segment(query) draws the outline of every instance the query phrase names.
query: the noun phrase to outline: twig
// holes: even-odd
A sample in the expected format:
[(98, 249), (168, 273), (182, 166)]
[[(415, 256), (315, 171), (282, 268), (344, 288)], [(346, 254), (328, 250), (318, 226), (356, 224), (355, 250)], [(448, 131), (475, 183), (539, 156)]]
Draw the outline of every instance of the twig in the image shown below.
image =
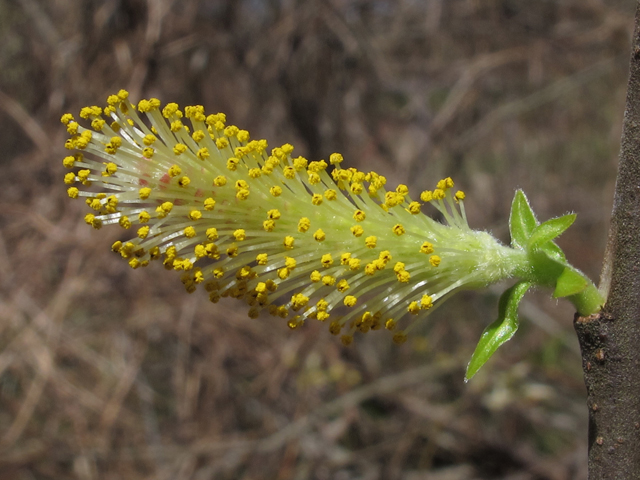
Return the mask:
[(624, 121), (607, 256), (603, 270), (603, 292), (610, 291), (603, 312), (585, 318), (576, 317), (574, 324), (581, 346), (585, 383), (587, 388), (589, 413), (589, 479), (640, 479), (640, 376), (640, 350), (637, 345), (640, 338), (640, 275), (639, 271), (640, 241), (640, 0), (637, 5)]

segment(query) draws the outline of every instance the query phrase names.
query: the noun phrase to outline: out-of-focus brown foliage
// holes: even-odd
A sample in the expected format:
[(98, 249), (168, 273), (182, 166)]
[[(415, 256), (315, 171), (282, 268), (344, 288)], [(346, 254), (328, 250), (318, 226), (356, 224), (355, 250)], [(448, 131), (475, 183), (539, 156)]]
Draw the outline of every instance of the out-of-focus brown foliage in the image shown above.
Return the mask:
[(522, 330), (468, 386), (462, 383), (464, 368), (483, 327), (495, 316), (498, 291), (461, 295), (430, 318), (429, 325), (402, 347), (394, 347), (385, 335), (368, 335), (345, 349), (317, 323), (292, 333), (274, 318), (247, 319), (240, 303), (209, 304), (201, 293), (186, 295), (177, 277), (156, 266), (134, 272), (111, 255), (108, 247), (121, 231), (91, 231), (82, 220), (83, 204), (66, 199), (61, 162), (65, 132), (58, 120), (65, 111), (103, 102), (108, 94), (126, 87), (134, 98), (151, 96), (226, 112), (230, 120), (275, 145), (289, 141), (312, 160), (342, 151), (348, 165), (385, 174), (390, 184), (407, 183), (413, 189), (429, 187), (443, 175), (451, 175), (467, 193), (471, 225), (490, 229), (507, 241), (507, 214), (515, 187), (523, 187), (542, 219), (575, 210), (579, 220), (560, 241), (572, 261), (595, 278), (601, 262), (620, 132), (633, 1), (575, 0), (369, 0), (147, 0), (0, 0), (0, 8), (0, 380), (0, 479), (449, 479), (586, 479), (586, 415), (577, 344), (571, 333), (572, 308), (533, 296), (522, 306)]

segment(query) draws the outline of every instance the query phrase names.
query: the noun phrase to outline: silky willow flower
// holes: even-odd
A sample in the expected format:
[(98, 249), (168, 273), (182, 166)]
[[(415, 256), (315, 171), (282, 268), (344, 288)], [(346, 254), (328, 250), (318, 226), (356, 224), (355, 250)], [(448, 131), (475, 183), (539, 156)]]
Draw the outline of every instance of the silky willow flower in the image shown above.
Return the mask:
[[(503, 246), (487, 232), (470, 230), (465, 213), (463, 191), (454, 191), (451, 178), (438, 181), (433, 190), (420, 192), (419, 201), (412, 198), (405, 184), (387, 191), (385, 176), (342, 167), (342, 156), (334, 152), (327, 161), (310, 161), (294, 154), (290, 144), (268, 150), (266, 140), (251, 140), (248, 132), (227, 124), (225, 114), (206, 115), (202, 106), (188, 106), (182, 111), (174, 102), (164, 106), (155, 98), (132, 104), (124, 90), (108, 97), (106, 107), (85, 107), (79, 112), (86, 129), (68, 113), (61, 118), (70, 136), (65, 145), (72, 152), (62, 163), (71, 171), (64, 176), (69, 198), (83, 198), (91, 210), (84, 220), (96, 230), (112, 223), (127, 231), (127, 239), (113, 243), (112, 249), (135, 269), (156, 260), (167, 269), (181, 272), (181, 280), (189, 294), (202, 287), (214, 303), (225, 297), (237, 298), (248, 304), (248, 317), (256, 318), (262, 309), (285, 320), (293, 330), (310, 318), (327, 323), (329, 331), (350, 345), (356, 332), (385, 329), (392, 332), (394, 342), (403, 343), (412, 328), (457, 290), (484, 286), (515, 275), (523, 280), (512, 289), (512, 298), (521, 297), (531, 284), (552, 284), (561, 274), (543, 279), (532, 259), (538, 251), (567, 270), (558, 252), (546, 255), (544, 249), (521, 245)], [(540, 226), (522, 198), (518, 223), (523, 224), (520, 242), (526, 243)], [(431, 204), (442, 214), (443, 224), (421, 213), (424, 204)], [(545, 249), (565, 227), (536, 240)], [(587, 286), (583, 276), (578, 274), (581, 292)], [(500, 308), (510, 316), (504, 300)]]

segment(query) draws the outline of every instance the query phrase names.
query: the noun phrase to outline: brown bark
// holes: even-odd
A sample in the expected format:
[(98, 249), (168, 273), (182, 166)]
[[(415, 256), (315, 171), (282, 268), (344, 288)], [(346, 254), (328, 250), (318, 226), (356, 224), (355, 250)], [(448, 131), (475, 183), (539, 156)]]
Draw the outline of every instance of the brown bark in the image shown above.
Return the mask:
[(617, 178), (609, 239), (601, 283), (609, 293), (603, 312), (588, 317), (576, 317), (574, 324), (581, 346), (585, 383), (587, 388), (589, 415), (589, 479), (640, 479), (640, 0), (637, 7), (630, 65), (630, 71)]

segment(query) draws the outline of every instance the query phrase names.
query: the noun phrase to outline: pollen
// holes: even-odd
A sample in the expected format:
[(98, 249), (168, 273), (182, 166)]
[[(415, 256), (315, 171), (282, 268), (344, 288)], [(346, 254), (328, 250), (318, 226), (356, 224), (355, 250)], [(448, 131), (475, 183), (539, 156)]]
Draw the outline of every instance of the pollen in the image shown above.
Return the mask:
[[(413, 326), (426, 317), (441, 300), (460, 288), (485, 284), (509, 271), (502, 264), (494, 268), (487, 259), (502, 259), (504, 248), (484, 232), (475, 232), (467, 226), (463, 191), (453, 192), (454, 182), (448, 177), (436, 181), (413, 202), (407, 185), (388, 188), (385, 176), (343, 166), (343, 155), (334, 152), (325, 160), (312, 161), (293, 155), (293, 145), (287, 144), (270, 148), (265, 140), (252, 140), (248, 132), (228, 123), (224, 113), (206, 114), (202, 106), (179, 107), (175, 102), (164, 105), (157, 99), (142, 99), (133, 105), (126, 90), (109, 96), (106, 106), (83, 107), (77, 122), (70, 113), (60, 119), (69, 136), (64, 146), (71, 152), (61, 160), (65, 171), (61, 176), (69, 198), (84, 198), (88, 211), (83, 220), (93, 229), (119, 225), (122, 237), (110, 248), (132, 268), (145, 268), (158, 258), (166, 269), (179, 272), (179, 278), (189, 294), (202, 288), (213, 303), (229, 297), (246, 303), (249, 317), (257, 318), (263, 310), (283, 319), (290, 328), (300, 329), (308, 318), (326, 323), (331, 334), (341, 336), (343, 344), (351, 344), (358, 335), (377, 330), (393, 331), (393, 342), (402, 343)], [(421, 213), (424, 202), (439, 211), (442, 224)]]

